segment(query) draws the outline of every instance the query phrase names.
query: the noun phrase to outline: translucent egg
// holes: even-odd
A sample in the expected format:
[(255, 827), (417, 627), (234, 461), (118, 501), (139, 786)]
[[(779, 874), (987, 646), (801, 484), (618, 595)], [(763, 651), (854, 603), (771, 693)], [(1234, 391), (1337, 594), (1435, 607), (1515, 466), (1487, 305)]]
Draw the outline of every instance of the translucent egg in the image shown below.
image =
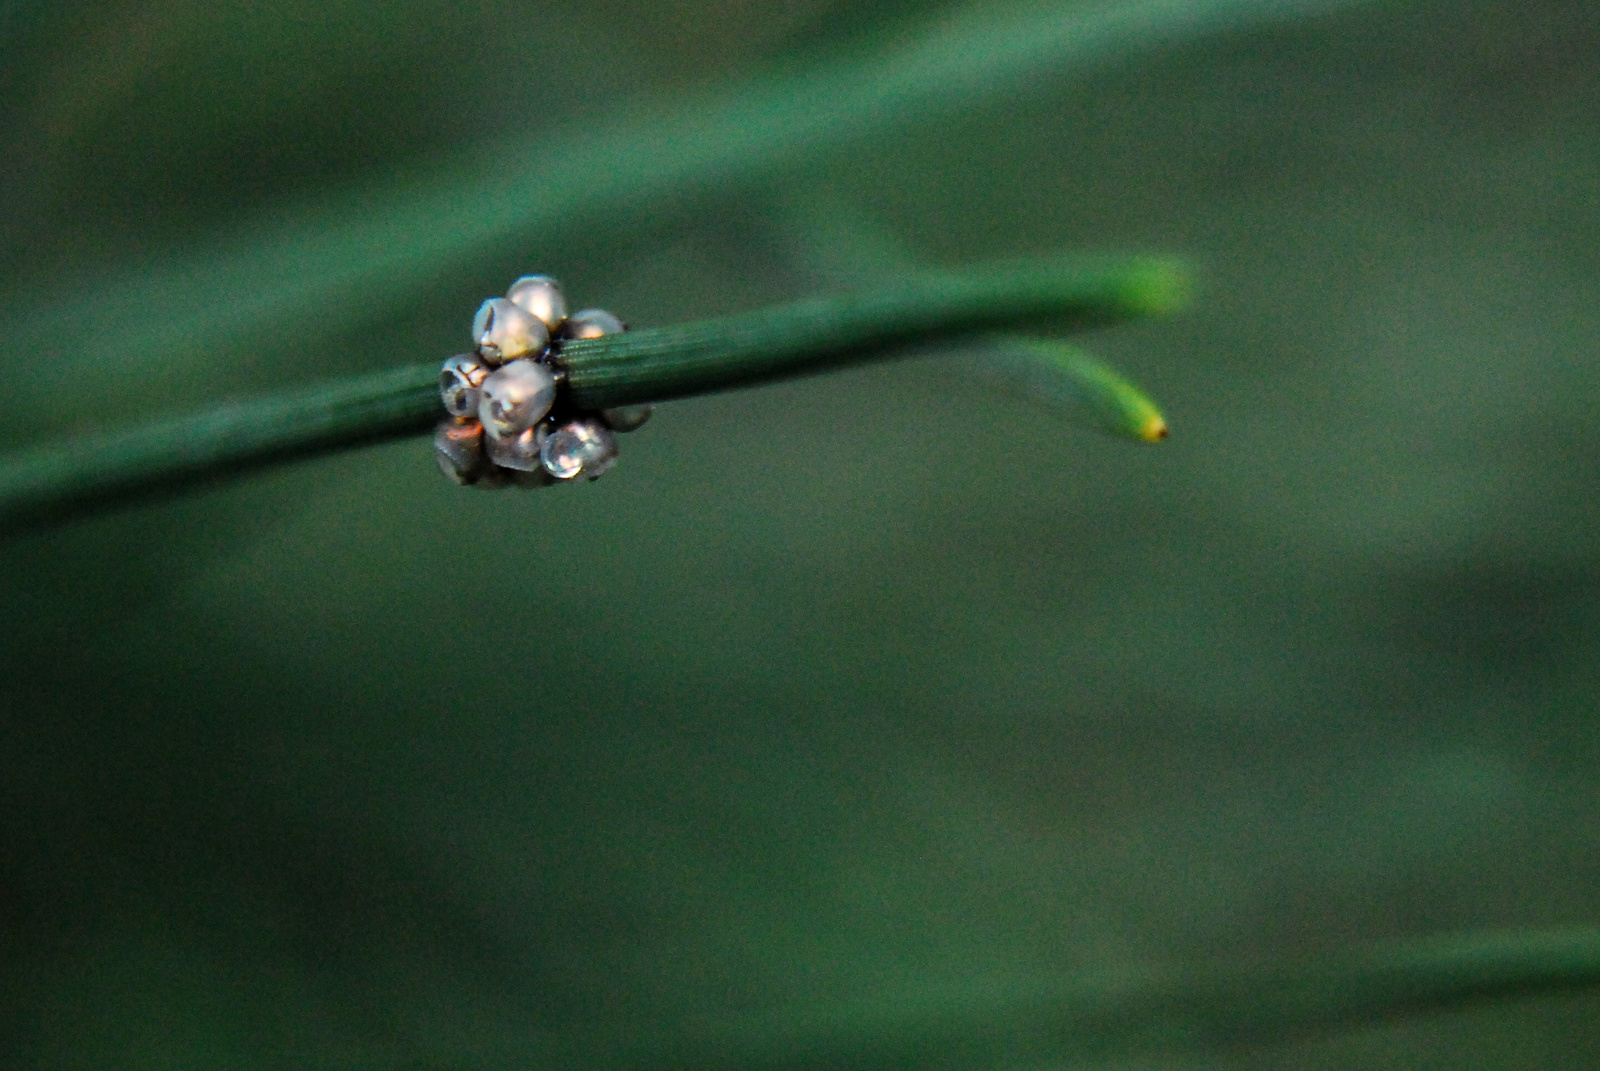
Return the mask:
[(541, 469), (541, 449), (546, 437), (546, 428), (537, 426), (528, 428), (516, 434), (504, 437), (486, 436), (485, 441), (488, 460), (501, 468), (525, 472)]
[(480, 387), (491, 371), (490, 367), (475, 354), (466, 354), (453, 357), (444, 362), (440, 375), (440, 393), (445, 409), (454, 417), (477, 417), (480, 399)]
[(645, 404), (603, 409), (599, 415), (613, 431), (624, 433), (636, 430), (649, 420), (653, 412), (653, 406)]
[(545, 352), (549, 343), (549, 330), (546, 324), (536, 316), (504, 297), (487, 300), (480, 308), (473, 323), (473, 337), (480, 355), (491, 365), (526, 357), (537, 358)]
[(586, 339), (621, 333), (627, 331), (627, 326), (620, 318), (603, 309), (583, 309), (568, 318), (562, 329), (562, 336), (569, 339)]
[(542, 275), (530, 275), (518, 279), (507, 292), (507, 299), (543, 322), (550, 332), (554, 332), (567, 317), (567, 304), (559, 283), (551, 277)]
[(597, 420), (587, 419), (567, 424), (551, 432), (542, 444), (541, 459), (545, 470), (559, 479), (573, 479), (581, 475), (596, 479), (611, 468), (617, 457), (616, 441), (610, 430)]
[(459, 421), (454, 418), (447, 418), (436, 426), (434, 441), (436, 459), (442, 472), (456, 483), (464, 485), (475, 483), (489, 468), (484, 449), (484, 429), (478, 421)]
[(546, 365), (527, 360), (510, 361), (483, 380), (480, 390), (479, 417), (492, 437), (511, 437), (532, 427), (546, 416), (555, 400), (556, 386), (554, 376)]

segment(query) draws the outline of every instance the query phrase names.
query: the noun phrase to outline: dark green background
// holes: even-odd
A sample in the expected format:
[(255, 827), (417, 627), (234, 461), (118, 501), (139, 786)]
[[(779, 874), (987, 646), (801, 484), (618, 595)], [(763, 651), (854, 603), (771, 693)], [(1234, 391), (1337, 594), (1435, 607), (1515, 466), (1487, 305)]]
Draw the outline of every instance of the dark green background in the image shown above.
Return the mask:
[[(1599, 610), (1600, 6), (1509, 2), (1379, 4), (1277, 27), (1164, 44), (1079, 72), (1064, 68), (922, 121), (914, 116), (749, 181), (722, 180), (574, 223), (546, 244), (444, 273), (409, 310), (284, 326), (281, 343), (131, 358), (104, 326), (0, 349), (7, 445), (464, 348), (475, 301), (535, 269), (642, 325), (675, 322), (823, 291), (861, 274), (862, 249), (889, 240), (929, 265), (1079, 248), (1177, 251), (1198, 265), (1203, 293), (1189, 314), (1088, 339), (1162, 402), (1175, 434), (1157, 450), (1102, 438), (1002, 390), (958, 353), (664, 406), (602, 483), (536, 494), (464, 492), (438, 477), (423, 440), (356, 452), (5, 544), (0, 568), (0, 1045), (15, 1067), (598, 1067), (616, 1039), (766, 1022), (818, 1029), (887, 1008), (961, 1007), (998, 986), (1098, 969), (1330, 951), (1384, 939), (1513, 926), (1600, 923)], [(492, 161), (508, 131), (574, 133), (815, 63), (913, 40), (961, 5), (834, 0), (698, 3), (296, 0), (237, 7), (189, 0), (49, 4), (0, 3), (0, 327), (47, 294), (95, 304), (92, 282), (167, 268), (218, 239), (243, 245), (290, 208)], [(1235, 1051), (1130, 1055), (1130, 1068), (1591, 1068), (1600, 1057), (1600, 997), (1572, 995), (1445, 1013)]]

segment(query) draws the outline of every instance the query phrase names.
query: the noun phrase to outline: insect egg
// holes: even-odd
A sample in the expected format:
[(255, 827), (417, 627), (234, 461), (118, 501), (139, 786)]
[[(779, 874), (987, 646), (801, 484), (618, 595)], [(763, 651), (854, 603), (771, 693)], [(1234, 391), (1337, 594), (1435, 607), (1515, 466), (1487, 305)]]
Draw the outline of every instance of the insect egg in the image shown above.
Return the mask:
[(554, 376), (547, 366), (530, 360), (516, 360), (505, 365), (487, 377), (480, 388), (479, 417), (493, 437), (509, 437), (530, 428), (545, 417), (555, 400), (556, 388)]
[(508, 290), (506, 298), (543, 322), (552, 334), (567, 317), (567, 304), (559, 283), (551, 277), (542, 275), (531, 275), (519, 278)]
[(488, 468), (483, 446), (484, 434), (482, 425), (477, 421), (460, 421), (454, 418), (446, 418), (437, 425), (434, 438), (436, 459), (442, 472), (456, 483), (465, 485), (475, 483)]
[(613, 431), (624, 433), (636, 430), (649, 420), (653, 412), (653, 406), (645, 404), (604, 409), (600, 411), (600, 416)]
[(562, 337), (570, 339), (587, 339), (626, 332), (627, 326), (623, 321), (612, 313), (602, 309), (583, 309), (569, 317), (562, 329)]
[(610, 430), (597, 420), (585, 419), (566, 424), (550, 433), (543, 443), (541, 456), (544, 467), (551, 475), (561, 479), (572, 479), (582, 475), (597, 478), (609, 469), (615, 462), (617, 455), (616, 441)]
[(492, 369), (475, 354), (465, 354), (453, 357), (444, 362), (440, 375), (440, 395), (446, 410), (454, 417), (475, 417), (478, 411), (481, 385)]
[(494, 298), (483, 303), (474, 320), (473, 337), (480, 354), (489, 364), (498, 364), (524, 357), (536, 358), (543, 355), (549, 344), (549, 330), (545, 323), (526, 310), (505, 298)]
[(502, 468), (521, 471), (530, 471), (541, 468), (541, 448), (546, 438), (546, 429), (535, 425), (513, 435), (502, 437), (486, 436), (486, 443), (488, 459)]

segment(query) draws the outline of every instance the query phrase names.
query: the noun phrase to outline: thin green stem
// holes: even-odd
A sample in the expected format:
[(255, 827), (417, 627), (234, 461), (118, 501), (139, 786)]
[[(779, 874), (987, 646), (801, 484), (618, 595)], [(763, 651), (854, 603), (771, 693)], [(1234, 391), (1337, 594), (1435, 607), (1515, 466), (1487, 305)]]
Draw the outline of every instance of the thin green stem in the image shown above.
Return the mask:
[(1043, 322), (1058, 330), (1075, 330), (1176, 308), (1185, 295), (1184, 273), (1173, 261), (1153, 259), (1076, 259), (1026, 262), (969, 272), (911, 275), (875, 291), (811, 301), (698, 323), (570, 344), (562, 354), (574, 400), (581, 406), (596, 408), (673, 398), (811, 372), (892, 352), (895, 347), (937, 336), (958, 335)]
[(968, 998), (960, 1011), (904, 1012), (920, 1003), (915, 998), (897, 1004), (900, 1010), (843, 1025), (756, 1023), (687, 1045), (649, 1046), (613, 1062), (642, 1071), (819, 1071), (846, 1067), (856, 1071), (979, 1071), (993, 1067), (1047, 1066), (1156, 1052), (1191, 1052), (1281, 1041), (1321, 1031), (1456, 1007), (1483, 1000), (1503, 1000), (1600, 985), (1600, 930), (1497, 934), (1395, 944), (1310, 962), (1229, 968), (1181, 975), (1157, 973), (1083, 980), (1074, 984)]
[[(1139, 51), (1358, 7), (1369, 0), (1120, 0), (1106, 3), (977, 5), (878, 55), (852, 52), (731, 89), (691, 96), (669, 114), (630, 113), (476, 150), (472, 160), (493, 162), (481, 170), (455, 171), (392, 187), (371, 187), (296, 208), (286, 207), (170, 260), (90, 279), (64, 292), (59, 285), (12, 294), (0, 309), (0, 348), (12, 353), (51, 352), (61, 372), (93, 364), (96, 375), (140, 375), (155, 365), (170, 370), (175, 362), (322, 343), (333, 324), (348, 333), (360, 319), (379, 325), (449, 279), (469, 278), (502, 261), (524, 264), (529, 249), (557, 250), (582, 226), (617, 235), (642, 213), (653, 218), (688, 195), (772, 183), (776, 175), (884, 131), (925, 124), (1027, 86), (1030, 79), (1082, 73)], [(96, 338), (102, 347), (61, 352), (61, 339)], [(538, 270), (563, 271), (559, 258), (542, 261)]]
[(1055, 340), (1002, 337), (994, 339), (998, 370), (1026, 394), (1058, 412), (1069, 407), (1086, 415), (1090, 424), (1102, 432), (1151, 444), (1167, 438), (1169, 425), (1155, 404), (1142, 390), (1108, 366), (1074, 345)]
[[(1150, 258), (1077, 258), (908, 276), (879, 290), (793, 304), (718, 319), (572, 343), (560, 355), (574, 403), (590, 408), (663, 400), (815, 372), (844, 364), (895, 355), (908, 344), (1042, 321), (1059, 331), (1079, 329), (1176, 308), (1186, 295), (1185, 275), (1174, 262)], [(136, 429), (41, 447), (0, 463), (0, 531), (12, 531), (296, 458), (425, 431), (443, 414), (436, 391), (438, 364), (431, 363), (331, 383), (305, 392), (236, 404)]]

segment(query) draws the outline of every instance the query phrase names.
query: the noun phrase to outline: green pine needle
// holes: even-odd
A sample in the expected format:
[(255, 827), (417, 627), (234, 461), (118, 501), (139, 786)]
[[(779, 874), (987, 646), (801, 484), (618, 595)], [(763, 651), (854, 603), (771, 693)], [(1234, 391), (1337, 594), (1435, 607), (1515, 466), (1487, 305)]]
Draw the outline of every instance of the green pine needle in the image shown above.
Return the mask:
[[(1167, 423), (1153, 402), (1134, 384), (1081, 349), (1056, 341), (1008, 336), (994, 339), (997, 359), (979, 366), (1008, 380), (1030, 398), (1069, 418), (1082, 418), (1099, 431), (1144, 442), (1158, 442), (1168, 435)], [(805, 199), (793, 220), (794, 241), (801, 267), (825, 279), (878, 283), (919, 269), (918, 257), (900, 238), (857, 205), (826, 195)], [(1182, 287), (1173, 283), (1161, 288), (1158, 299), (1178, 306), (1188, 297)]]
[[(911, 343), (992, 331), (1002, 327), (1045, 324), (1055, 330), (1077, 330), (1176, 309), (1188, 296), (1187, 273), (1176, 261), (1145, 257), (1079, 257), (1007, 263), (966, 271), (907, 275), (876, 290), (782, 306), (722, 318), (569, 343), (561, 356), (573, 402), (590, 409), (664, 400), (760, 383), (903, 353)], [(117, 433), (38, 448), (0, 462), (0, 531), (14, 531), (304, 456), (427, 431), (443, 415), (437, 392), (437, 361), (214, 410)]]
[(1214, 1052), (1264, 1044), (1400, 1016), (1414, 1016), (1484, 1001), (1513, 999), (1600, 985), (1600, 929), (1462, 935), (1452, 938), (1390, 943), (1355, 952), (1293, 962), (1244, 964), (1184, 972), (1128, 972), (970, 994), (964, 999), (918, 999), (909, 995), (853, 1022), (759, 1022), (696, 1042), (655, 1043), (609, 1062), (638, 1071), (799, 1071), (849, 1068), (858, 1071), (983, 1071), (1002, 1068), (1066, 1066), (1142, 1055)]
[(641, 117), (634, 111), (563, 132), (478, 149), (472, 159), (493, 162), (389, 187), (375, 185), (300, 206), (285, 206), (160, 265), (146, 262), (62, 289), (10, 293), (0, 308), (0, 347), (12, 353), (57, 352), (62, 338), (95, 338), (101, 345), (78, 356), (60, 355), (58, 367), (93, 359), (99, 376), (137, 376), (156, 366), (170, 373), (177, 362), (320, 344), (334, 327), (349, 333), (362, 324), (381, 325), (448, 279), (472, 278), (485, 264), (523, 262), (531, 250), (547, 250), (539, 270), (563, 271), (547, 257), (583, 227), (625, 232), (615, 221), (661, 213), (691, 195), (771, 183), (774, 176), (885, 130), (903, 130), (1008, 94), (1036, 79), (1082, 74), (1135, 52), (1357, 6), (1367, 0), (1123, 0), (1115, 3), (982, 5), (880, 55), (845, 54), (753, 81), (734, 90), (693, 96), (672, 112)]
[(1054, 407), (1073, 406), (1085, 413), (1094, 427), (1111, 435), (1153, 444), (1163, 440), (1169, 435), (1167, 422), (1155, 404), (1142, 390), (1113, 369), (1077, 346), (1052, 340), (1007, 337), (999, 341), (1005, 368), (1028, 395)]

